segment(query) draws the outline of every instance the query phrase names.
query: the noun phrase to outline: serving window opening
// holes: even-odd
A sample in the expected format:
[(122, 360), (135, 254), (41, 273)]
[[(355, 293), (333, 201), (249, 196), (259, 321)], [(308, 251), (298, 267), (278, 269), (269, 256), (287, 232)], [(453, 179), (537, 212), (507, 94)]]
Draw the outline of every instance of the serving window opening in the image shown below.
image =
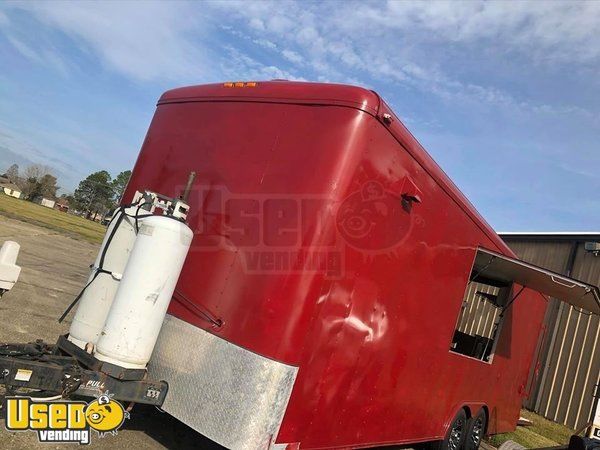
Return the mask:
[[(531, 289), (547, 296), (559, 299), (581, 310), (600, 315), (600, 289), (595, 286), (502, 254), (479, 247), (476, 253), (475, 259), (450, 346), (450, 351), (486, 362), (491, 363), (498, 341), (503, 321), (507, 312), (525, 289)], [(520, 288), (513, 293), (513, 284)]]
[(510, 299), (512, 290), (512, 283), (496, 279), (474, 268), (472, 272), (464, 295), (460, 313), (450, 347), (450, 351), (490, 363), (496, 346), (503, 317), (503, 313)]

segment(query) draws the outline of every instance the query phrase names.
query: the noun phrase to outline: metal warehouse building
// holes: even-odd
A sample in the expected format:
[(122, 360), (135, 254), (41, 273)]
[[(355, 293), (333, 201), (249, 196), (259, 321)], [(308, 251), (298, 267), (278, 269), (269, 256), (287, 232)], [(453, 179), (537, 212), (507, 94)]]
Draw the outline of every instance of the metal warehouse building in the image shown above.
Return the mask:
[[(536, 369), (530, 378), (529, 395), (524, 404), (526, 408), (534, 411), (550, 419), (576, 429), (585, 425), (590, 418), (593, 405), (594, 386), (599, 382), (600, 364), (600, 317), (583, 312), (565, 303), (552, 299), (544, 320), (543, 338), (539, 344)], [(580, 280), (600, 286), (600, 253), (593, 250), (594, 244), (600, 242), (600, 232), (596, 233), (499, 233), (504, 240), (521, 259)]]

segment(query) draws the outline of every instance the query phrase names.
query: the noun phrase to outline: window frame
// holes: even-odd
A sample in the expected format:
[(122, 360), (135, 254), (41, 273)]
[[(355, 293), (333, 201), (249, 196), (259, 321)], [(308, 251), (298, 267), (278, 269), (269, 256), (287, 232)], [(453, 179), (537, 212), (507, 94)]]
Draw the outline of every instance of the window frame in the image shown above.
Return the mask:
[[(489, 356), (485, 359), (455, 351), (452, 346), (457, 331), (460, 332), (459, 327), (463, 314), (466, 297), (472, 282), (475, 282), (482, 272), (477, 273), (475, 267), (475, 263), (479, 249), (477, 247), (469, 273), (459, 308), (449, 346), (449, 352), (454, 355), (466, 358), (486, 364), (491, 365), (494, 360), (498, 344), (500, 340), (507, 312), (514, 294), (515, 282), (513, 281), (506, 285), (506, 281), (494, 278), (493, 275), (487, 274), (481, 278), (480, 284), (496, 287), (499, 289), (497, 304), (493, 304), (499, 311), (499, 315), (492, 325), (492, 345), (489, 352)], [(491, 281), (504, 286), (495, 286), (485, 281)], [(470, 336), (468, 333), (464, 333)]]

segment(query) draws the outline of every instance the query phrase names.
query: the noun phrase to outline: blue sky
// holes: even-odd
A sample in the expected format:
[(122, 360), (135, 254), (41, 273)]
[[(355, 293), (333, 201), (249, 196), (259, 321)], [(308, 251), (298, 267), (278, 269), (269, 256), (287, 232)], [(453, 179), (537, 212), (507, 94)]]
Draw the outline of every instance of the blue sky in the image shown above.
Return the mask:
[(498, 231), (598, 231), (600, 223), (600, 2), (411, 2), (230, 3), (153, 2), (62, 3), (50, 2), (0, 3), (0, 171), (16, 161), (22, 168), (33, 161), (53, 167), (65, 191), (70, 191), (91, 171), (105, 169), (114, 174), (132, 167), (161, 92), (176, 86), (230, 80), (259, 80), (279, 78), (359, 84), (379, 91), (447, 173)]

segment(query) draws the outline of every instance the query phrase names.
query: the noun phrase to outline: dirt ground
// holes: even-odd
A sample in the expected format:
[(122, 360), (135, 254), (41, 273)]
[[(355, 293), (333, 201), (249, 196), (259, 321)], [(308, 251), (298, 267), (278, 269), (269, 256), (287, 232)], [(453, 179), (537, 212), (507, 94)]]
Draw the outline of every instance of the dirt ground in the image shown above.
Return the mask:
[[(48, 229), (0, 216), (0, 244), (6, 240), (15, 240), (22, 246), (18, 262), (22, 269), (21, 276), (15, 287), (0, 300), (0, 342), (28, 342), (40, 338), (48, 342), (55, 342), (58, 336), (67, 332), (70, 324), (70, 317), (62, 324), (57, 323), (57, 319), (83, 286), (87, 277), (89, 265), (95, 258), (99, 245), (68, 237)], [(119, 431), (117, 436), (99, 437), (93, 432), (91, 448), (106, 449), (124, 448), (139, 449), (187, 448), (214, 449), (220, 448), (172, 417), (152, 407), (136, 405), (131, 413), (131, 417)], [(0, 425), (0, 449), (36, 449), (61, 448), (48, 444), (40, 444), (34, 432), (10, 432), (5, 429), (2, 421)]]

